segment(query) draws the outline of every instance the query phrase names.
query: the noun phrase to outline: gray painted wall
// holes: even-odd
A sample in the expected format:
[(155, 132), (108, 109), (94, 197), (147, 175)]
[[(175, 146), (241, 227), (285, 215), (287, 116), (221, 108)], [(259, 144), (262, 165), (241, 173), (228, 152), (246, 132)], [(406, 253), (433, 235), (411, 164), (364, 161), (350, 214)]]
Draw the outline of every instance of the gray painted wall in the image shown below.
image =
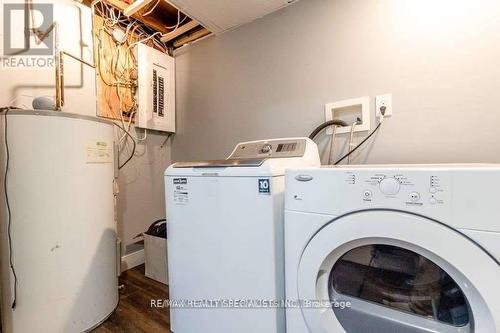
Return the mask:
[[(119, 183), (120, 191), (118, 199), (118, 233), (123, 242), (125, 254), (132, 252), (142, 247), (129, 246), (138, 240), (133, 238), (140, 233), (144, 232), (157, 219), (165, 218), (165, 200), (163, 175), (165, 170), (171, 162), (170, 154), (171, 152), (170, 140), (162, 147), (167, 135), (158, 132), (148, 131), (147, 141), (138, 143), (135, 157), (120, 171)], [(120, 158), (125, 159), (128, 157), (130, 152), (128, 150), (123, 152)], [(144, 132), (142, 131), (137, 134), (141, 138)]]
[[(177, 55), (177, 100), (178, 132), (174, 138), (172, 155), (173, 161), (224, 158), (238, 141), (253, 139), (308, 135), (313, 128), (324, 120), (324, 103), (367, 95), (373, 96), (388, 92), (393, 94), (394, 116), (387, 120), (373, 143), (365, 148), (353, 162), (372, 163), (482, 162), (500, 162), (500, 129), (500, 1), (442, 0), (302, 0), (296, 4), (231, 32), (206, 39), (183, 49)], [(357, 143), (366, 133), (356, 137)]]

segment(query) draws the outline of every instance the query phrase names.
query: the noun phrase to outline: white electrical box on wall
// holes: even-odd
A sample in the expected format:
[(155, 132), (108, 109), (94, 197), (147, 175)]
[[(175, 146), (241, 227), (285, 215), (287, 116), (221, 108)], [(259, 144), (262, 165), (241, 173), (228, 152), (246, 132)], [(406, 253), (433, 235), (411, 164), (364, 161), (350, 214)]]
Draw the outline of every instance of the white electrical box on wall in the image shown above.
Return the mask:
[(136, 127), (174, 133), (175, 131), (175, 65), (174, 58), (153, 48), (141, 43), (137, 45), (138, 81), (138, 85), (136, 93), (137, 107), (137, 116)]
[[(357, 123), (354, 129), (354, 132), (366, 131), (370, 131), (370, 98), (367, 96), (329, 103), (325, 105), (325, 120), (328, 121), (334, 119), (343, 120), (350, 126), (342, 127), (338, 127), (336, 132), (337, 134), (348, 133), (351, 131), (350, 125)], [(330, 126), (326, 131), (326, 134), (331, 135), (333, 134), (333, 130)]]

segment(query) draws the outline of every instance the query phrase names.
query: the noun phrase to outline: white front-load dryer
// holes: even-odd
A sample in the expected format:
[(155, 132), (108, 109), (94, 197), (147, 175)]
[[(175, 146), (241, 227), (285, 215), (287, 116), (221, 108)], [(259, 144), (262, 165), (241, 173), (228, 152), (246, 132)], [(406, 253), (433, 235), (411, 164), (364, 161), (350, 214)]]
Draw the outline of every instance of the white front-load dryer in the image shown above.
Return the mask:
[(287, 333), (472, 333), (500, 333), (500, 195), (497, 191), (500, 186), (500, 165), (416, 165), (411, 166), (361, 166), (292, 170), (287, 172), (285, 202), (285, 266), (287, 309), (286, 313)]
[(285, 333), (285, 311), (281, 304), (285, 297), (284, 274), (283, 214), (284, 210), (284, 174), (287, 167), (316, 167), (320, 165), (319, 156), (316, 144), (308, 138), (288, 138), (239, 143), (227, 160), (176, 163), (167, 169), (165, 179), (166, 187), (170, 311), (171, 329), (174, 333), (256, 333)]

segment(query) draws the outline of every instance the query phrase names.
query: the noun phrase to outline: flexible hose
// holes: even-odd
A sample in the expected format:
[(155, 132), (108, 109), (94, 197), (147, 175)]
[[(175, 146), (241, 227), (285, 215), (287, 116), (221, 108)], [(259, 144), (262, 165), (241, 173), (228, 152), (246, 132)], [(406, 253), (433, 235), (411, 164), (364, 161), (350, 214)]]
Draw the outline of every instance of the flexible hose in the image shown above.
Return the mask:
[(379, 129), (382, 124), (382, 120), (373, 131), (363, 140), (355, 147), (347, 153), (334, 163), (334, 165), (337, 165), (342, 161), (353, 153), (359, 148), (376, 133)]
[(341, 120), (337, 120), (336, 119), (328, 121), (320, 125), (315, 129), (313, 130), (309, 136), (310, 139), (312, 140), (324, 129), (330, 126), (343, 126), (341, 127), (348, 126), (348, 124), (347, 123)]
[[(349, 151), (351, 150), (353, 146), (352, 144), (354, 132), (355, 127), (357, 124), (357, 122), (356, 122), (351, 125), (349, 140), (348, 147)], [(351, 162), (351, 155), (348, 155), (347, 160), (348, 158), (347, 164), (350, 164)]]
[(337, 131), (338, 126), (333, 126), (332, 133), (332, 137), (330, 141), (330, 145), (328, 161), (328, 165), (331, 165), (333, 162), (333, 157), (335, 142)]

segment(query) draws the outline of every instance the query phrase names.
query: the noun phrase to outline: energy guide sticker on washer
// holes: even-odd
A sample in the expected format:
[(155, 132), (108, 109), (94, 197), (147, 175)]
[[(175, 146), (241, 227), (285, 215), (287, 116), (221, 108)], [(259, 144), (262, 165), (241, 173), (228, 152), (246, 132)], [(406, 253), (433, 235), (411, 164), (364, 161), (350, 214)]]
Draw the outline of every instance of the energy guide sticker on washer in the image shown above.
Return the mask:
[(261, 194), (270, 194), (270, 181), (267, 177), (266, 179), (258, 179), (258, 193)]
[(187, 178), (175, 178), (173, 179), (174, 189), (173, 195), (174, 197), (174, 201), (176, 205), (186, 205), (189, 201), (189, 195)]

